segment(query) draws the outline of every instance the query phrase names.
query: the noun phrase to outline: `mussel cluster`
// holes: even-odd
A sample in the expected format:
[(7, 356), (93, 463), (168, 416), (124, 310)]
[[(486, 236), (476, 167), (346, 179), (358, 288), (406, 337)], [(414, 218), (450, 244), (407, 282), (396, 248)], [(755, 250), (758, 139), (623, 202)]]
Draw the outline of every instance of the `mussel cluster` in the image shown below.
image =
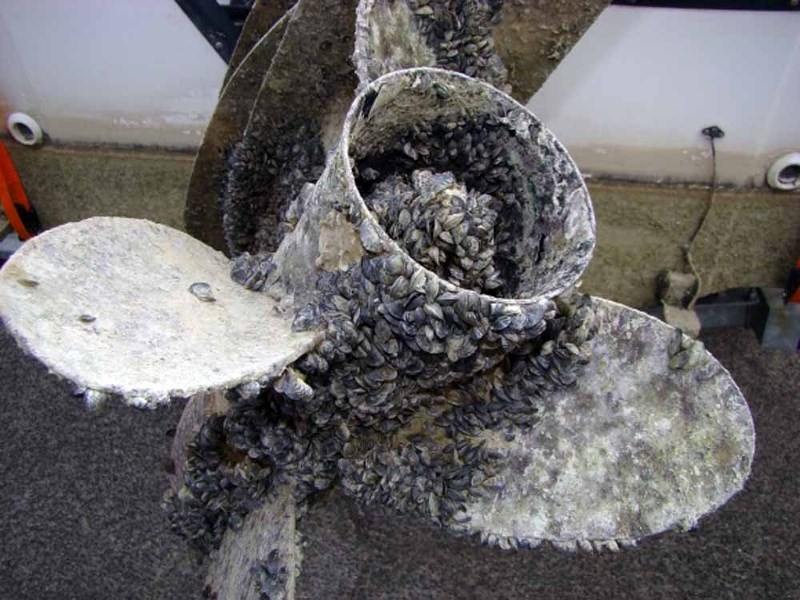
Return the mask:
[[(652, 317), (606, 300), (580, 295), (575, 288), (594, 251), (595, 223), (586, 185), (566, 150), (534, 116), (500, 89), (506, 79), (490, 34), (501, 3), (493, 0), (360, 0), (314, 0), (300, 0), (255, 47), (226, 86), (195, 170), (193, 194), (187, 213), (199, 230), (215, 212), (206, 205), (222, 200), (208, 239), (226, 239), (232, 261), (196, 239), (165, 226), (133, 219), (97, 218), (49, 231), (22, 247), (0, 272), (0, 302), (5, 324), (25, 348), (72, 382), (92, 407), (119, 393), (130, 405), (151, 407), (175, 397), (191, 397), (173, 444), (176, 489), (165, 500), (172, 528), (214, 557), (209, 593), (268, 598), (291, 597), (299, 554), (295, 519), (335, 483), (362, 503), (412, 514), (503, 548), (531, 547), (546, 539), (562, 549), (612, 549), (675, 526), (688, 526), (742, 489), (754, 454), (754, 427), (745, 400), (728, 374), (700, 344)], [(241, 137), (242, 111), (249, 107), (249, 122)]]
[(253, 136), (245, 138), (230, 150), (227, 160), (228, 166), (220, 201), (223, 214), (223, 228), (229, 249), (235, 255), (247, 251), (255, 254), (274, 251), (294, 219), (300, 216), (286, 215), (292, 200), (298, 195), (304, 184), (316, 182), (324, 169), (325, 155), (317, 125), (312, 121), (293, 119), (277, 129), (276, 133), (265, 141)]
[(408, 6), (414, 15), (414, 19), (428, 46), (434, 52), (436, 59), (434, 66), (458, 72), (487, 81), (499, 89), (504, 89), (507, 84), (507, 73), (502, 60), (495, 51), (492, 28), (498, 19), (504, 0), (408, 0)]
[(366, 199), (384, 229), (418, 262), (444, 279), (466, 289), (491, 291), (503, 287), (503, 280), (495, 266), (496, 245), (495, 229), (500, 203), (489, 195), (467, 190), (463, 185), (457, 183), (452, 173), (439, 174), (425, 170), (412, 172), (411, 183), (396, 174), (381, 181)]
[(499, 21), (503, 0), (403, 0), (398, 2), (383, 0), (364, 0), (359, 4), (356, 43), (356, 70), (363, 83), (395, 70), (412, 67), (434, 67), (458, 72), (487, 82), (503, 91), (509, 91), (507, 68), (496, 50), (492, 30)]
[[(305, 124), (279, 148), (251, 150), (241, 145), (233, 154), (223, 209), (235, 281), (295, 304), (293, 329), (322, 331), (322, 342), (278, 379), (229, 391), (230, 412), (204, 427), (191, 449), (185, 488), (171, 500), (172, 526), (207, 549), (218, 546), (224, 526), (236, 526), (254, 499), (265, 497), (276, 485), (290, 484), (299, 503), (341, 479), (344, 489), (363, 502), (416, 513), (455, 530), (468, 519), (464, 508), (471, 498), (497, 493), (504, 483), (496, 474), (505, 454), (485, 445), (487, 434), (509, 439), (535, 425), (549, 391), (573, 385), (590, 356), (587, 345), (594, 334), (591, 305), (576, 294), (562, 294), (579, 276), (593, 249), (594, 220), (582, 178), (561, 145), (530, 113), (496, 88), (467, 77), (434, 68), (388, 74), (365, 89), (350, 109), (338, 149), (314, 187), (320, 149), (298, 138), (315, 138)], [(409, 0), (415, 22), (440, 65), (501, 84), (505, 72), (494, 54), (490, 27), (500, 3)], [(356, 249), (341, 253), (351, 258), (330, 269), (318, 260), (297, 272), (298, 256), (316, 256), (323, 243), (323, 223), (338, 223), (335, 240), (355, 239)], [(281, 177), (284, 193), (268, 198), (258, 192), (259, 180)]]

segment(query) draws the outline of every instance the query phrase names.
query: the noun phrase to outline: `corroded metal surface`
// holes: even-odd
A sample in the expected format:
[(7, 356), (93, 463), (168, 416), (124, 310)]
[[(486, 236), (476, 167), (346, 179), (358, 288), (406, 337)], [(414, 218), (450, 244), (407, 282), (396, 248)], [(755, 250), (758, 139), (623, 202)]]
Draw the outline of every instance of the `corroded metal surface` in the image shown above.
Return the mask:
[(754, 426), (742, 394), (726, 370), (702, 346), (662, 322), (637, 311), (600, 299), (594, 299), (597, 333), (589, 346), (591, 357), (573, 386), (540, 397), (540, 421), (528, 432), (518, 432), (511, 442), (498, 432), (481, 435), (489, 448), (506, 454), (496, 476), (504, 480), (502, 489), (471, 505), (465, 510), (470, 519), (463, 529), (517, 545), (549, 540), (564, 548), (595, 545), (612, 547), (672, 528), (692, 528), (701, 516), (716, 509), (741, 489), (749, 473), (754, 451)]
[[(317, 343), (313, 333), (292, 333), (289, 322), (273, 313), (276, 303), (266, 296), (252, 294), (230, 280), (226, 257), (180, 231), (143, 220), (99, 217), (49, 230), (25, 244), (0, 270), (0, 313), (7, 328), (14, 334), (21, 346), (59, 375), (73, 382), (90, 403), (100, 401), (105, 394), (118, 394), (129, 404), (148, 407), (168, 400), (172, 396), (187, 397), (204, 390), (234, 386), (241, 382), (273, 377)], [(202, 300), (189, 290), (194, 283), (206, 283), (212, 291), (213, 301)]]

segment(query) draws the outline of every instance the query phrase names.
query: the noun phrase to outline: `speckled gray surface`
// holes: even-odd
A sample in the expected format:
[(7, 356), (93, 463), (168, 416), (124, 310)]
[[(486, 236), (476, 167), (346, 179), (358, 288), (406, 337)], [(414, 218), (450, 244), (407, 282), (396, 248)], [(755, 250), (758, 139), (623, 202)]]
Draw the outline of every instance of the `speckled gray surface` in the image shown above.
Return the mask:
[(181, 540), (171, 534), (159, 504), (168, 483), (164, 463), (170, 444), (165, 432), (177, 422), (182, 407), (144, 411), (111, 405), (99, 415), (88, 412), (81, 398), (72, 396), (68, 385), (50, 375), (34, 360), (22, 354), (5, 330), (0, 337), (0, 405), (3, 417), (0, 421), (0, 510), (3, 516), (0, 531), (0, 600), (77, 600), (199, 598), (203, 573)]
[[(298, 583), (299, 599), (338, 599), (605, 598), (794, 600), (800, 597), (800, 466), (796, 458), (800, 451), (800, 355), (761, 350), (750, 331), (726, 330), (704, 335), (707, 346), (733, 374), (753, 412), (758, 438), (752, 476), (744, 491), (714, 514), (701, 520), (697, 530), (645, 539), (636, 549), (624, 549), (618, 554), (567, 554), (548, 548), (515, 553), (490, 549), (423, 527), (373, 513), (362, 514), (347, 501), (330, 501), (307, 516), (304, 571)], [(158, 503), (168, 482), (162, 466), (169, 444), (164, 432), (177, 423), (180, 408), (145, 412), (111, 406), (98, 416), (88, 413), (68, 389), (19, 352), (5, 332), (0, 337), (0, 408), (0, 515), (0, 600), (188, 599), (201, 597), (203, 569), (181, 543), (169, 533)]]

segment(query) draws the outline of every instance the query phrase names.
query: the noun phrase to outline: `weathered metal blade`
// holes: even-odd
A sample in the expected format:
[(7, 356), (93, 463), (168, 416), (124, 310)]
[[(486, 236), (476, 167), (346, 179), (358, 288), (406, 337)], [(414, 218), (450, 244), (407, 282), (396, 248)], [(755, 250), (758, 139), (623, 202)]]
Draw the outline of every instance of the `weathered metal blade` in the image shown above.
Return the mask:
[(206, 591), (210, 597), (220, 600), (260, 600), (264, 598), (278, 598), (282, 600), (294, 600), (295, 582), (302, 558), (297, 542), (295, 501), (288, 487), (275, 490), (267, 499), (263, 506), (249, 513), (239, 531), (228, 530), (218, 551), (212, 559), (206, 579)]
[(300, 191), (304, 183), (314, 183), (324, 168), (326, 151), (338, 142), (343, 120), (355, 92), (356, 79), (351, 62), (356, 1), (300, 0), (293, 9), (282, 41), (252, 107), (249, 121), (231, 156), (222, 197), (227, 247), (234, 256), (242, 252), (274, 251), (282, 236), (281, 219), (288, 205)]
[(414, 67), (437, 67), (455, 71), (484, 80), (510, 94), (520, 102), (526, 103), (609, 3), (609, 0), (551, 2), (526, 0), (482, 1), (462, 4), (457, 8), (445, 0), (361, 0), (358, 8), (355, 59), (359, 81), (364, 85), (391, 71)]
[(497, 52), (507, 69), (507, 74), (512, 96), (524, 104), (533, 96), (609, 3), (609, 0), (564, 0), (557, 2), (542, 0), (504, 0), (500, 22), (494, 27), (493, 32)]
[(484, 432), (485, 450), (505, 454), (495, 478), (502, 483), (500, 490), (468, 503), (464, 515), (470, 520), (457, 528), (480, 534), (489, 541), (535, 544), (544, 539), (566, 549), (592, 544), (614, 548), (618, 542), (631, 542), (669, 529), (693, 527), (699, 518), (719, 507), (744, 486), (754, 454), (754, 427), (747, 403), (729, 374), (703, 346), (662, 322), (640, 312), (606, 300), (594, 298), (597, 333), (589, 345), (593, 356), (573, 385), (542, 397), (540, 422), (527, 432), (517, 431), (512, 441), (499, 432)]
[(188, 233), (216, 249), (222, 251), (226, 250), (219, 204), (224, 176), (227, 170), (227, 158), (232, 147), (241, 139), (250, 116), (252, 108), (266, 74), (282, 39), (291, 14), (291, 9), (266, 33), (243, 59), (240, 65), (227, 81), (222, 91), (216, 108), (197, 154), (188, 190), (184, 216)]
[(292, 7), (296, 4), (296, 0), (271, 0), (267, 2), (255, 2), (249, 12), (230, 60), (228, 69), (223, 84), (223, 88), (245, 58), (271, 28), (279, 22)]
[(436, 67), (454, 71), (483, 80), (504, 91), (508, 91), (507, 71), (495, 49), (492, 29), (499, 19), (500, 3), (482, 2), (463, 3), (457, 8), (445, 0), (361, 0), (358, 7), (354, 61), (361, 86), (366, 85), (383, 75), (398, 70), (417, 67)]
[[(594, 333), (579, 349), (570, 342), (556, 344), (555, 352), (535, 351), (527, 369), (509, 369), (506, 364), (474, 383), (447, 388), (443, 398), (455, 408), (437, 409), (436, 397), (420, 403), (431, 408), (420, 411), (392, 436), (359, 441), (339, 463), (344, 489), (362, 502), (421, 516), (454, 531), (477, 535), (485, 542), (506, 548), (533, 547), (545, 540), (562, 549), (611, 549), (672, 528), (693, 526), (699, 518), (719, 507), (742, 488), (749, 473), (754, 450), (754, 428), (747, 404), (729, 374), (699, 343), (662, 322), (632, 309), (596, 297), (590, 300)], [(556, 358), (573, 349), (591, 360), (580, 365), (568, 384), (548, 385), (567, 377), (576, 364)], [(539, 391), (523, 398), (525, 388)], [(519, 380), (530, 376), (530, 386)]]
[(91, 404), (107, 394), (121, 395), (127, 404), (146, 407), (169, 401), (170, 397), (188, 397), (203, 391), (228, 388), (245, 382), (277, 376), (284, 368), (318, 343), (314, 333), (292, 333), (290, 319), (276, 315), (274, 299), (252, 292), (230, 280), (228, 261), (223, 255), (182, 232), (144, 220), (109, 217), (98, 217), (52, 229), (26, 243), (0, 270), (0, 316), (23, 349), (35, 356), (55, 373), (73, 382)]

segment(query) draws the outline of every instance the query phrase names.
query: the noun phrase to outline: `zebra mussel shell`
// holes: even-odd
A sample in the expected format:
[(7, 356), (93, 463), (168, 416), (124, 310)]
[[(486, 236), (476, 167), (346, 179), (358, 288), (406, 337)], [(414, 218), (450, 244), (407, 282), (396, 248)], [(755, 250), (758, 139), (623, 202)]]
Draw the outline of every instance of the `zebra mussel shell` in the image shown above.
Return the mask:
[[(267, 137), (253, 133), (246, 135), (230, 152), (220, 201), (225, 239), (229, 250), (235, 257), (245, 252), (252, 254), (273, 252), (287, 232), (292, 230), (302, 214), (303, 194), (309, 194), (305, 184), (316, 182), (322, 173), (325, 162), (325, 155), (317, 124), (307, 119), (292, 119), (271, 131)], [(248, 280), (253, 275), (249, 274), (241, 277)]]
[[(507, 70), (496, 51), (492, 30), (499, 17), (503, 0), (467, 0), (455, 3), (447, 0), (361, 0), (357, 15), (355, 53), (356, 71), (362, 84), (367, 84), (382, 75), (400, 69), (414, 67), (436, 67), (457, 72), (483, 80), (504, 91), (509, 91)], [(451, 94), (446, 85), (440, 84), (438, 92), (444, 100)], [(391, 38), (391, 45), (380, 42)]]

